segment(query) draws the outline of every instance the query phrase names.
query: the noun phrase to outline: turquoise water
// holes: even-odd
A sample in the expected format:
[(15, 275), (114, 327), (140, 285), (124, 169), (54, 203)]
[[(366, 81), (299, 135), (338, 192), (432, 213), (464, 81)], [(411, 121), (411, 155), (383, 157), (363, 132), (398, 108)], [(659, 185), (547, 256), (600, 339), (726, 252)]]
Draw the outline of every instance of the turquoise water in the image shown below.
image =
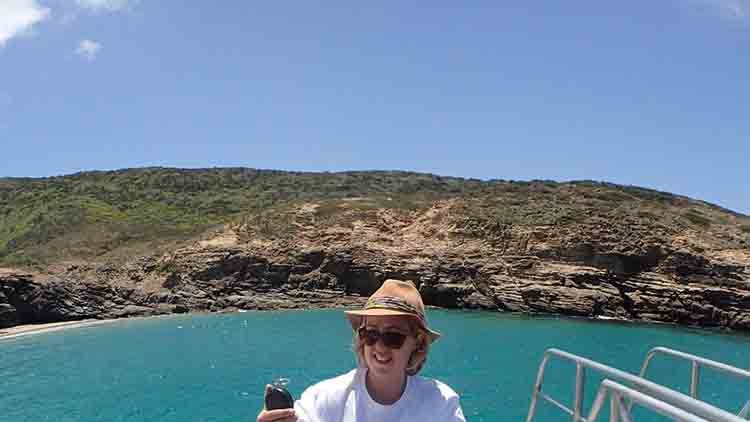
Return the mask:
[[(190, 315), (134, 320), (0, 341), (0, 422), (52, 421), (254, 421), (260, 404), (264, 384), (279, 375), (291, 378), (290, 390), (296, 397), (310, 383), (345, 372), (354, 366), (350, 329), (340, 310), (256, 312), (216, 315)], [(529, 318), (497, 313), (430, 310), (430, 323), (445, 335), (433, 348), (423, 374), (441, 379), (459, 391), (468, 421), (521, 421), (525, 417), (538, 364), (546, 347), (559, 347), (636, 373), (645, 354), (652, 346), (662, 345), (724, 361), (743, 368), (750, 367), (750, 337), (674, 328), (551, 318)], [(719, 377), (706, 372), (701, 387), (703, 398), (736, 412), (750, 397), (750, 384)], [(652, 369), (653, 379), (686, 391), (690, 377), (688, 365), (656, 360)], [(568, 404), (572, 399), (573, 369), (562, 365), (552, 365), (544, 388)], [(570, 420), (547, 405), (541, 407), (538, 420)], [(592, 393), (600, 379), (588, 377), (587, 389)]]

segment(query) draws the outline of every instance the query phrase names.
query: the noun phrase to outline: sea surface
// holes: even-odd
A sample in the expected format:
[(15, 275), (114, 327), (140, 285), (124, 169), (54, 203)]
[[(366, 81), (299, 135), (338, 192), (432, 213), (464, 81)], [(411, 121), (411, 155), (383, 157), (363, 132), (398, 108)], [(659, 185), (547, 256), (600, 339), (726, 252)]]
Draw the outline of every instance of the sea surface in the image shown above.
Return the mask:
[[(199, 314), (116, 321), (112, 323), (0, 341), (0, 422), (47, 421), (254, 421), (261, 404), (264, 385), (277, 377), (291, 378), (289, 389), (296, 398), (310, 384), (348, 371), (356, 365), (351, 348), (351, 330), (340, 310), (252, 312), (229, 314)], [(558, 347), (636, 373), (647, 351), (654, 346), (665, 346), (722, 361), (743, 368), (750, 368), (750, 337), (703, 330), (558, 318), (536, 318), (489, 312), (429, 310), (429, 323), (444, 335), (433, 347), (422, 375), (441, 379), (460, 394), (465, 414), (470, 421), (524, 421), (537, 369), (545, 349)], [(700, 388), (701, 398), (737, 413), (750, 396), (750, 383), (704, 371)], [(555, 361), (546, 376), (545, 390), (569, 406), (573, 399), (574, 367)], [(690, 365), (656, 358), (649, 377), (686, 393), (690, 379)], [(549, 405), (540, 405), (538, 421), (567, 421), (571, 419)], [(587, 408), (602, 377), (587, 376)], [(637, 420), (665, 420), (643, 416)]]

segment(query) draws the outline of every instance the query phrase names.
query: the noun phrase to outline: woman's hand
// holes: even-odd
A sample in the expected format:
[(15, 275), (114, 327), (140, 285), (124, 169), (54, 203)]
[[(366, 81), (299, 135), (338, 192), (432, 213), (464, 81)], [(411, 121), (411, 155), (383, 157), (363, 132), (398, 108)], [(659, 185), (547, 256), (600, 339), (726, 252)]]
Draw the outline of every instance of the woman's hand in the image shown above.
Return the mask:
[[(297, 418), (293, 408), (286, 409), (266, 410), (265, 407), (261, 411), (257, 417), (257, 422), (296, 422)], [(272, 387), (270, 385), (266, 385), (265, 390), (265, 397), (269, 394)]]
[(259, 414), (257, 418), (257, 422), (296, 422), (297, 420), (294, 409), (287, 409), (267, 410), (263, 409)]

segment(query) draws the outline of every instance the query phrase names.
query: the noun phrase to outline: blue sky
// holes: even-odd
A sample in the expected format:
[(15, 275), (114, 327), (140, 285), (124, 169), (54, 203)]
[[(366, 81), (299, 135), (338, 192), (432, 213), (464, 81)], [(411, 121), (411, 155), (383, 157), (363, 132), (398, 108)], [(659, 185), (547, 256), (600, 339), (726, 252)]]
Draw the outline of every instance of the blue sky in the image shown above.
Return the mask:
[(650, 187), (709, 201), (750, 214), (750, 0), (564, 1), (286, 2), (139, 0), (0, 0), (0, 176), (49, 176), (88, 170), (162, 165), (180, 167), (242, 166), (291, 170), (336, 171), (363, 169), (400, 169), (476, 178), (575, 180), (590, 179)]

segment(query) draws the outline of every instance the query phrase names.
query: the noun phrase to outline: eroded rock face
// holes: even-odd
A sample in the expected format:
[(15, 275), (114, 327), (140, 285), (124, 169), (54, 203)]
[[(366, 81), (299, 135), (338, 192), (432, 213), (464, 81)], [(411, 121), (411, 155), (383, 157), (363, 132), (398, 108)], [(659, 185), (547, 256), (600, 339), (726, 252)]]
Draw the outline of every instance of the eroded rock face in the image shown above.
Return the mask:
[[(150, 266), (137, 279), (159, 278), (163, 280), (156, 292), (137, 287), (125, 288), (84, 278), (53, 280), (40, 283), (27, 275), (17, 274), (0, 277), (0, 326), (95, 318), (112, 318), (198, 311), (358, 306), (388, 278), (414, 280), (427, 305), (451, 308), (465, 308), (534, 313), (552, 313), (585, 317), (605, 317), (633, 320), (669, 322), (687, 325), (713, 326), (744, 330), (750, 329), (750, 270), (745, 265), (723, 263), (682, 251), (671, 253), (645, 267), (630, 267), (618, 259), (594, 262), (584, 253), (577, 262), (569, 256), (555, 261), (534, 256), (475, 256), (470, 260), (457, 253), (428, 258), (405, 254), (384, 255), (365, 250), (308, 250), (269, 255), (238, 249), (214, 249), (186, 248), (170, 256), (166, 274)], [(123, 276), (106, 269), (111, 281)]]
[(235, 234), (223, 236), (233, 242), (200, 241), (160, 257), (142, 258), (121, 267), (110, 265), (77, 265), (47, 277), (0, 273), (0, 328), (18, 324), (201, 311), (358, 306), (388, 278), (413, 280), (428, 305), (446, 307), (655, 321), (750, 330), (750, 250), (735, 238), (746, 235), (736, 231), (703, 232), (672, 224), (653, 224), (643, 219), (619, 221), (598, 216), (581, 216), (584, 222), (576, 225), (508, 224), (467, 218), (455, 209), (463, 204), (459, 201), (447, 201), (421, 212), (383, 210), (347, 211), (340, 225), (325, 225), (309, 222), (309, 207), (303, 207), (293, 236), (267, 239), (246, 227), (243, 241)]
[[(217, 311), (244, 308), (262, 309), (343, 306), (360, 303), (388, 278), (414, 280), (429, 305), (659, 321), (747, 329), (750, 274), (750, 217), (684, 197), (640, 188), (590, 182), (482, 182), (425, 175), (359, 172), (331, 177), (291, 175), (268, 179), (247, 191), (260, 172), (202, 171), (188, 191), (215, 189), (241, 200), (242, 216), (216, 211), (226, 226), (211, 228), (175, 249), (175, 239), (153, 239), (163, 230), (153, 230), (134, 219), (121, 228), (104, 224), (101, 239), (81, 233), (81, 240), (97, 243), (79, 252), (59, 249), (54, 227), (38, 227), (54, 236), (29, 236), (28, 242), (13, 238), (5, 245), (4, 252), (50, 264), (45, 275), (31, 276), (0, 268), (0, 325), (192, 311)], [(110, 175), (121, 182), (95, 188), (99, 175), (80, 194), (119, 207), (120, 199), (130, 201), (129, 176), (116, 172)], [(120, 259), (133, 251), (142, 251), (145, 243), (170, 252), (162, 256), (143, 256), (121, 265), (84, 262), (91, 259)], [(148, 180), (162, 180), (182, 196), (186, 191), (180, 181), (194, 173), (160, 175), (148, 169)], [(5, 191), (6, 205), (13, 207), (17, 188), (34, 190), (52, 188), (47, 182), (27, 184), (12, 182)], [(299, 176), (305, 181), (303, 190), (287, 189), (287, 184)], [(76, 176), (72, 185), (55, 181), (55, 191), (64, 186), (75, 186), (84, 179)], [(120, 186), (127, 195), (121, 197), (110, 186)], [(59, 235), (83, 228), (72, 224)], [(63, 259), (78, 263), (61, 270)], [(33, 195), (42, 206), (48, 195)], [(183, 233), (183, 223), (171, 228)], [(145, 173), (134, 171), (138, 181)]]

